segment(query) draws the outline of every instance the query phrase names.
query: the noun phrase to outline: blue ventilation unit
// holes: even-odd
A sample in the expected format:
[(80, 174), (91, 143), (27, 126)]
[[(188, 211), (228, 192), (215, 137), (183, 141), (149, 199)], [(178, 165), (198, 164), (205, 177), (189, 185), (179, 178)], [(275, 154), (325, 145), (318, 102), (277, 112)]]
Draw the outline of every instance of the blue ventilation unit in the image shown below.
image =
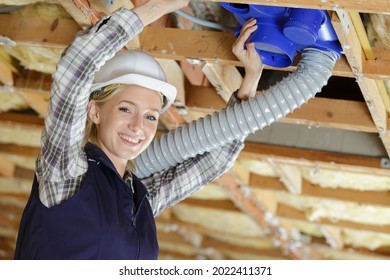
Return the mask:
[(326, 11), (322, 10), (280, 7), (248, 4), (238, 4), (221, 2), (220, 5), (229, 11), (233, 13), (238, 23), (236, 28), (235, 35), (237, 37), (242, 27), (248, 19), (253, 18), (257, 19), (258, 28), (247, 41), (255, 43), (255, 47), (262, 59), (264, 64), (274, 67), (283, 68), (291, 65), (296, 55), (305, 48), (316, 48), (322, 50), (334, 52), (340, 59), (342, 49), (335, 33), (328, 14)]

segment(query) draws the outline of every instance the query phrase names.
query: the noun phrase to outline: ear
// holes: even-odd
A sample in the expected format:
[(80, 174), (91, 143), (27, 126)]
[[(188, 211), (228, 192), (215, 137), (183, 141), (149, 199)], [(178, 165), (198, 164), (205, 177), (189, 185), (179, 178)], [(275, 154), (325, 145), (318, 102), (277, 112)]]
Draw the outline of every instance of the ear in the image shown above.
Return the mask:
[(88, 104), (88, 116), (92, 121), (93, 123), (98, 124), (100, 123), (100, 119), (99, 108), (95, 102), (94, 100), (90, 100)]

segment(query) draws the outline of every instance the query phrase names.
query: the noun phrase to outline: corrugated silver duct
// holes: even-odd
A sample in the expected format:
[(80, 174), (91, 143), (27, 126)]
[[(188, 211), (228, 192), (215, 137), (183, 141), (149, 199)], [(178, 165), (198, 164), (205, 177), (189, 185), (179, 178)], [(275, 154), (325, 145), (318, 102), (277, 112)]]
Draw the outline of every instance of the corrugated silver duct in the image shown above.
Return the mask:
[(136, 158), (135, 163), (137, 167), (136, 176), (142, 178), (171, 167), (187, 159), (211, 150), (216, 147), (223, 145), (236, 139), (241, 139), (278, 120), (302, 105), (315, 96), (327, 82), (332, 74), (332, 70), (337, 60), (337, 55), (332, 52), (311, 48), (306, 48), (302, 54), (302, 58), (295, 71), (265, 92), (234, 106), (199, 119), (169, 132), (154, 140), (148, 148)]

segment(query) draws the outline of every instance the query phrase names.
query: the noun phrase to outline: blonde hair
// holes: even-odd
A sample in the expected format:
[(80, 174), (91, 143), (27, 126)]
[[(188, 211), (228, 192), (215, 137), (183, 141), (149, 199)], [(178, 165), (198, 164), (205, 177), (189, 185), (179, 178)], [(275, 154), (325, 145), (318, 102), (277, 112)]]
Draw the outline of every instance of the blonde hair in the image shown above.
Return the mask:
[[(98, 107), (102, 106), (114, 96), (123, 90), (126, 85), (115, 85), (117, 86), (110, 85), (105, 88), (92, 92), (90, 96), (90, 101), (93, 100)], [(97, 128), (95, 123), (88, 116), (86, 122), (85, 132), (83, 140), (82, 147), (84, 148), (87, 143), (89, 142), (98, 146), (97, 133)], [(128, 159), (126, 171), (133, 172), (137, 169), (133, 161), (129, 160)]]

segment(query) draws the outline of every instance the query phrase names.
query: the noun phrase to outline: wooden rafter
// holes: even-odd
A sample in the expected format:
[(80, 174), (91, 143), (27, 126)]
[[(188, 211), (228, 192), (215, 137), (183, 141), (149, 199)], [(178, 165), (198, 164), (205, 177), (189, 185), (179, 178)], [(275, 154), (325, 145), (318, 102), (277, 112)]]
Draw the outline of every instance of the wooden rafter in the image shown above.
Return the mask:
[(222, 97), (225, 102), (228, 102), (233, 92), (238, 89), (242, 82), (242, 77), (241, 75), (235, 66), (228, 65), (216, 64), (206, 62), (202, 62), (201, 67), (203, 72), (211, 83), (215, 88), (218, 94)]
[(0, 143), (5, 144), (13, 144), (32, 147), (40, 147), (40, 138), (43, 127), (43, 121), (44, 120), (32, 115), (28, 118), (21, 114), (9, 113), (0, 113)]
[(280, 243), (280, 247), (284, 249), (291, 258), (296, 259), (305, 259), (309, 257), (294, 246), (295, 242), (288, 233), (287, 235), (282, 234), (284, 231), (282, 226), (278, 224), (272, 223), (269, 218), (270, 217), (266, 218), (266, 209), (262, 206), (247, 193), (243, 191), (240, 185), (236, 183), (235, 178), (229, 174), (225, 174), (221, 176), (221, 180), (225, 189), (236, 206), (253, 219), (257, 223), (262, 227), (268, 230), (270, 235), (271, 236)]
[[(216, 62), (229, 65), (242, 66), (231, 51), (231, 46), (235, 39), (233, 33), (197, 30), (182, 30), (175, 28), (167, 28), (147, 27), (140, 35), (141, 39), (140, 48), (145, 51), (152, 53), (155, 57), (179, 60), (183, 60), (189, 58), (216, 63)], [(24, 17), (2, 14), (0, 17), (0, 32), (13, 40), (20, 45), (55, 47), (64, 48), (73, 41), (75, 34), (81, 29), (75, 21), (70, 19), (60, 19), (55, 22), (31, 17)], [(388, 61), (379, 58), (374, 61), (365, 62), (366, 67), (362, 70), (368, 69), (370, 77), (375, 77), (382, 79), (390, 77), (390, 69), (387, 67), (376, 67), (379, 65), (387, 65)], [(337, 76), (350, 77), (355, 77), (345, 58), (343, 56), (336, 64), (332, 74)], [(265, 67), (265, 69), (270, 69), (292, 71), (296, 68), (296, 61), (292, 66), (282, 69), (277, 69), (270, 67)], [(186, 40), (180, 40), (180, 38), (186, 38)], [(188, 48), (189, 44), (193, 48)]]
[[(358, 201), (359, 203), (371, 205), (382, 206), (390, 206), (390, 193), (387, 191), (363, 191), (348, 189), (339, 188), (335, 189), (329, 188), (324, 188), (317, 185), (312, 184), (304, 179), (302, 185), (302, 190), (301, 195), (305, 196), (342, 201), (354, 202)], [(268, 177), (250, 173), (250, 176), (248, 184), (252, 187), (258, 189), (280, 191), (286, 191), (285, 187), (279, 179), (275, 177)]]
[[(177, 103), (183, 110), (172, 108), (161, 117), (162, 121), (167, 128), (172, 129), (208, 113), (223, 109), (230, 93), (240, 84), (240, 77), (236, 67), (242, 66), (230, 51), (234, 38), (231, 33), (197, 30), (182, 30), (158, 24), (144, 30), (133, 46), (128, 44), (127, 48), (144, 50), (168, 62), (168, 73), (175, 72), (170, 78), (172, 83), (179, 81), (179, 96)], [(232, 199), (219, 201), (188, 199), (182, 203), (192, 206), (229, 211), (242, 212), (252, 217), (263, 227), (269, 227), (262, 208), (253, 200), (247, 200), (244, 184), (255, 191), (264, 189), (273, 193), (287, 192), (286, 185), (279, 178), (288, 178), (295, 192), (288, 194), (336, 200), (343, 202), (358, 202), (375, 206), (390, 206), (390, 198), (387, 191), (360, 191), (348, 189), (326, 189), (305, 180), (299, 172), (300, 166), (383, 176), (390, 176), (390, 170), (382, 167), (380, 158), (348, 155), (338, 153), (315, 151), (247, 142), (240, 159), (252, 159), (272, 162), (279, 177), (273, 178), (254, 174), (236, 164), (234, 170), (239, 179), (229, 174), (216, 183), (223, 182)], [(351, 36), (351, 30), (340, 37), (343, 45), (351, 47), (336, 65), (332, 75), (356, 79), (367, 102), (361, 102), (320, 98), (313, 99), (299, 109), (281, 119), (280, 122), (333, 128), (380, 134), (385, 147), (390, 152), (389, 119), (389, 112), (384, 93), (382, 80), (390, 80), (390, 70), (387, 66), (390, 60), (390, 51), (380, 48), (372, 48), (373, 57), (366, 54), (362, 38)], [(14, 213), (19, 216), (30, 189), (33, 170), (19, 166), (9, 159), (15, 155), (32, 158), (38, 156), (40, 133), (43, 127), (43, 119), (35, 116), (27, 120), (23, 114), (0, 114), (0, 163), (0, 201), (8, 201), (10, 197), (22, 198), (21, 207), (17, 202), (3, 207), (0, 202), (0, 250), (12, 256), (14, 242), (2, 243), (4, 237), (14, 240), (18, 224), (4, 213)], [(50, 21), (29, 17), (21, 17), (0, 14), (0, 34), (4, 34), (21, 45), (56, 47), (64, 48), (72, 41), (77, 31), (88, 27), (97, 20), (119, 6), (138, 4), (145, 0), (131, 1), (76, 0), (78, 1), (59, 1), (74, 19)], [(158, 225), (163, 223), (186, 229), (197, 235), (203, 235), (199, 245), (188, 241), (182, 232), (160, 233), (161, 255), (192, 259), (201, 256), (212, 258), (218, 256), (231, 257), (230, 251), (254, 256), (281, 259), (287, 257), (280, 248), (260, 249), (226, 243), (209, 236), (223, 233), (176, 219), (169, 212), (156, 220)], [(338, 1), (278, 0), (271, 2), (264, 0), (258, 1), (237, 0), (226, 2), (260, 4), (293, 7), (317, 8), (338, 11), (330, 14), (338, 34), (344, 32), (342, 24), (337, 18), (344, 10), (355, 17), (358, 12), (369, 12), (388, 13), (390, 5), (387, 0), (362, 1), (358, 3), (347, 0)], [(290, 258), (326, 258), (321, 248), (326, 243), (337, 252), (345, 252), (352, 249), (343, 240), (342, 229), (346, 228), (390, 234), (389, 226), (373, 226), (345, 221), (335, 222), (327, 218), (312, 223), (322, 230), (322, 240), (312, 239), (308, 256), (301, 251), (290, 251)], [(187, 61), (203, 64), (207, 79), (214, 87), (195, 85), (183, 80), (183, 73), (178, 70), (175, 60), (183, 63)], [(282, 226), (289, 230), (299, 223), (308, 221), (304, 212), (274, 200), (274, 207)], [(30, 85), (20, 84), (16, 81), (14, 89), (23, 88), (28, 92), (27, 101), (42, 117), (47, 113), (47, 97), (36, 92), (49, 89)], [(273, 243), (277, 239), (288, 249), (288, 242), (277, 235), (276, 229), (271, 227), (271, 237), (259, 238), (259, 242)], [(193, 251), (189, 254), (172, 249), (173, 243)], [(295, 71), (299, 56), (292, 66), (284, 69), (266, 68), (281, 71)], [(375, 251), (374, 257), (389, 256), (389, 252), (381, 253)], [(204, 249), (216, 247), (215, 254), (207, 254)], [(358, 248), (363, 255), (369, 256), (371, 252), (364, 248)], [(231, 81), (232, 74), (226, 75), (225, 69), (239, 78)], [(12, 81), (0, 77), (0, 81)], [(22, 137), (24, 141), (14, 140)]]
[[(61, 1), (60, 3), (64, 8), (73, 18), (80, 26), (83, 29), (87, 28), (98, 21), (102, 17), (107, 15), (121, 7), (125, 7), (131, 10), (134, 6), (131, 1), (121, 0), (107, 2), (102, 0), (89, 1), (85, 0), (75, 0), (73, 1)], [(127, 48), (139, 48), (139, 38), (137, 37), (128, 43)]]
[[(372, 225), (347, 221), (339, 220), (341, 221), (333, 221), (328, 218), (323, 218), (313, 222), (323, 225), (330, 225), (343, 228), (343, 227), (353, 229), (383, 233), (390, 234), (390, 225)], [(277, 215), (278, 217), (297, 220), (309, 221), (304, 212), (304, 211), (295, 208), (281, 203), (278, 204)]]
[(49, 92), (41, 91), (25, 88), (18, 88), (13, 90), (22, 97), (32, 109), (34, 109), (42, 118), (46, 117), (48, 110), (48, 97), (50, 93)]
[(269, 160), (270, 158), (275, 162), (295, 165), (305, 167), (310, 167), (322, 169), (336, 170), (340, 171), (356, 173), (368, 174), (380, 176), (390, 176), (390, 169), (382, 168), (381, 158), (345, 154), (333, 152), (327, 152), (280, 146), (268, 144), (246, 142), (245, 146), (240, 155), (240, 158), (257, 160)]
[(346, 0), (331, 1), (313, 0), (315, 1), (307, 0), (291, 0), (287, 1), (281, 0), (274, 0), (271, 2), (267, 0), (206, 0), (204, 1), (221, 2), (226, 2), (248, 4), (256, 4), (267, 5), (287, 7), (296, 7), (328, 10), (343, 9), (349, 11), (354, 11), (370, 13), (386, 13), (390, 12), (390, 3), (386, 0), (363, 0), (358, 2), (354, 1)]
[(8, 64), (6, 63), (0, 58), (0, 82), (5, 85), (10, 86), (12, 86), (14, 83), (13, 75), (12, 70)]
[(388, 118), (385, 106), (376, 82), (373, 80), (364, 76), (363, 69), (363, 64), (364, 56), (357, 32), (348, 13), (344, 11), (338, 10), (337, 13), (333, 13), (332, 19), (332, 23), (339, 39), (339, 40), (344, 48), (344, 52), (351, 67), (357, 79), (357, 82), (361, 90), (363, 96), (367, 103), (367, 106), (370, 111), (373, 120), (387, 152), (390, 156), (390, 132), (387, 126)]

